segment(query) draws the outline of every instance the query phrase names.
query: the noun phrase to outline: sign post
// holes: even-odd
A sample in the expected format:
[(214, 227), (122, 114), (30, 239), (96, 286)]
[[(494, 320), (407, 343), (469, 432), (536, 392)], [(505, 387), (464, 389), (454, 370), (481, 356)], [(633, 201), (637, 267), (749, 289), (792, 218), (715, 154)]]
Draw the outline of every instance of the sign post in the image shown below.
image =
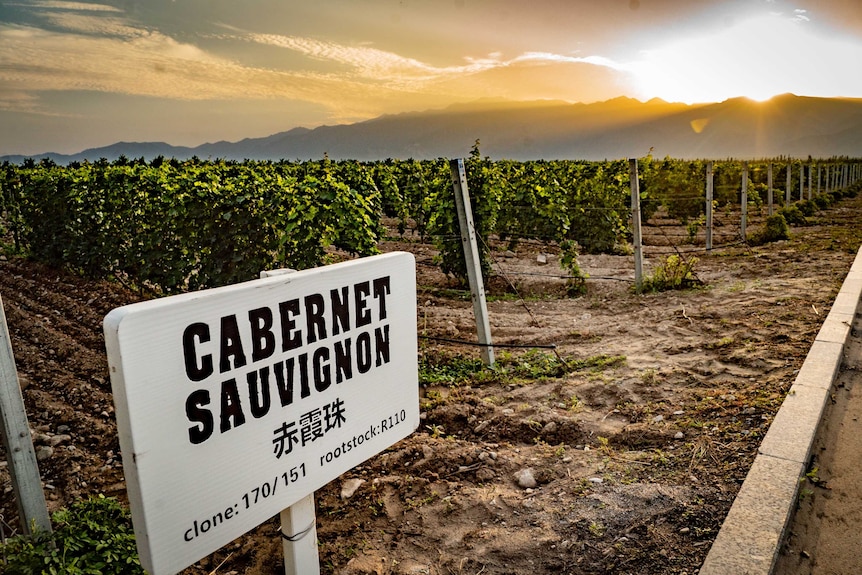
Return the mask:
[(280, 513), (281, 529), (285, 562), (285, 575), (319, 575), (320, 571), (319, 562), (319, 555), (317, 545), (314, 495), (310, 494)]
[[(283, 541), (284, 565), (285, 575), (320, 575), (316, 530), (316, 521), (314, 493), (308, 495), (290, 507), (281, 511), (280, 516), (280, 533)], [(292, 269), (278, 269), (260, 272), (260, 278), (272, 277), (297, 272)]]
[(413, 432), (419, 425), (415, 261), (410, 253), (392, 253), (299, 272), (275, 275), (235, 285), (138, 303), (115, 309), (105, 317), (104, 328), (125, 474), (141, 564), (152, 575), (166, 575), (178, 572), (284, 510), (282, 532), (296, 541), (285, 541), (286, 561), (295, 561), (294, 572), (315, 573), (305, 562), (302, 546), (315, 546), (313, 492)]

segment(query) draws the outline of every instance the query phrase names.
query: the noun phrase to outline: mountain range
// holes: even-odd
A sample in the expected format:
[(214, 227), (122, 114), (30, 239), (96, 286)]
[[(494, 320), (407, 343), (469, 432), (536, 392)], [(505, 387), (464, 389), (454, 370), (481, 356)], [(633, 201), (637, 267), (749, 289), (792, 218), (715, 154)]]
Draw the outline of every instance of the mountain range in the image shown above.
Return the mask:
[(718, 103), (689, 105), (656, 99), (645, 102), (623, 97), (602, 102), (586, 104), (555, 101), (521, 102), (483, 100), (442, 109), (385, 116), (352, 124), (293, 129), (266, 137), (209, 143), (194, 147), (181, 147), (159, 142), (122, 142), (69, 155), (49, 153), (32, 156), (4, 156), (0, 159), (20, 164), (25, 158), (49, 158), (58, 163), (99, 159), (171, 157), (213, 159), (305, 160), (323, 158), (364, 160), (449, 158), (466, 156), (478, 139), (481, 153), (495, 159), (575, 159), (598, 160), (653, 156), (685, 159), (706, 158), (752, 159), (784, 156), (821, 158), (862, 155), (862, 99), (802, 97), (787, 93), (762, 103), (739, 97)]

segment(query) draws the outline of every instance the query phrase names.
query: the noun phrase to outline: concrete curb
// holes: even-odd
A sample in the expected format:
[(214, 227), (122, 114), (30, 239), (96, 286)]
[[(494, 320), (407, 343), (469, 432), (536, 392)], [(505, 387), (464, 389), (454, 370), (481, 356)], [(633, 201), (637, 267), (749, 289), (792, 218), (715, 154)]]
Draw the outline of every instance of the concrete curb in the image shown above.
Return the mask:
[(853, 264), (794, 382), (763, 440), (753, 464), (700, 570), (698, 575), (770, 575), (777, 559), (780, 546), (797, 500), (798, 489), (809, 460), (810, 453), (820, 421), (842, 362), (844, 347), (856, 315), (862, 293), (862, 247)]

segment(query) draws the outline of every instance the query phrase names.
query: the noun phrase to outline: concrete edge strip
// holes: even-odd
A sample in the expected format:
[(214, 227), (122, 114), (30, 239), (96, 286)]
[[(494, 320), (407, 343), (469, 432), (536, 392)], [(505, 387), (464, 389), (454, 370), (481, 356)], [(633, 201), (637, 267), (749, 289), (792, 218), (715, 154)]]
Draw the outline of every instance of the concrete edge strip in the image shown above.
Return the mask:
[(844, 348), (862, 297), (862, 247), (860, 247), (853, 264), (797, 376), (761, 444), (754, 462), (700, 570), (698, 575), (771, 575), (796, 502), (800, 480), (805, 472), (816, 433), (834, 383), (841, 366)]

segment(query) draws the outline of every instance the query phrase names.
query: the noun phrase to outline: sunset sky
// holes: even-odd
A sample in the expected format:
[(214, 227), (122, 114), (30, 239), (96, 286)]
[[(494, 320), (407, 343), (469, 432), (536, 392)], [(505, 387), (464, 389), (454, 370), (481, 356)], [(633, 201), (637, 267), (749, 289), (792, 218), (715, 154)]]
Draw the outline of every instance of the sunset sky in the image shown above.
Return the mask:
[(114, 1), (0, 0), (0, 154), (70, 153), (119, 141), (163, 141), (179, 146), (265, 136), (295, 127), (354, 122), (382, 115), (435, 108), (485, 98), (592, 102), (624, 95), (644, 100), (655, 97), (688, 103), (718, 101), (739, 95), (759, 99), (786, 92), (810, 96), (862, 98), (862, 0), (402, 0), (118, 0)]

